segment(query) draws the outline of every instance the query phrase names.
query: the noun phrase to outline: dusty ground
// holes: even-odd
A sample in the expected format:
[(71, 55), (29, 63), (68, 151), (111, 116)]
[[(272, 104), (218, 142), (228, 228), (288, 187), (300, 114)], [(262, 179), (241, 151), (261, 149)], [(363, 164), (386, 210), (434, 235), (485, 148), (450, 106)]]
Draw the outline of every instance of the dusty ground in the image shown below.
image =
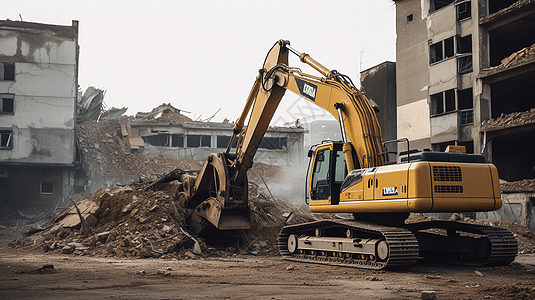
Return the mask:
[[(224, 258), (213, 258), (180, 260), (146, 259), (127, 259), (51, 254), (37, 254), (24, 249), (14, 249), (6, 246), (7, 242), (3, 241), (0, 247), (0, 299), (50, 299), (65, 298), (88, 299), (323, 299), (419, 299), (422, 291), (435, 291), (437, 299), (535, 299), (535, 254), (520, 255), (514, 263), (505, 267), (477, 268), (420, 263), (406, 271), (376, 271), (289, 262), (277, 256), (235, 256)], [(53, 269), (41, 269), (46, 265), (53, 265)]]

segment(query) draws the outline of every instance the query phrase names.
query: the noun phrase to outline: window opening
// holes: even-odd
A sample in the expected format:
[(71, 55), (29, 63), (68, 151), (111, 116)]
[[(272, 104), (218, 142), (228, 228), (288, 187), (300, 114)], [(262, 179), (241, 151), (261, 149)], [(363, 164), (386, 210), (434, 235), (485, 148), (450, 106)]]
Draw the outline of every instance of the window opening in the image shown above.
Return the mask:
[(187, 147), (211, 147), (211, 136), (209, 135), (188, 135), (187, 138)]
[(2, 70), (0, 70), (0, 76), (3, 76), (0, 78), (1, 80), (10, 81), (14, 81), (15, 79), (15, 65), (12, 63), (2, 63), (0, 66)]
[(446, 91), (431, 95), (430, 97), (431, 103), (431, 116), (441, 114), (447, 112), (455, 111), (456, 109), (455, 89), (451, 89)]
[(473, 95), (472, 88), (462, 90), (458, 90), (458, 108), (460, 112), (461, 116), (460, 125), (462, 126), (471, 125), (474, 123), (473, 112)]
[(263, 137), (261, 142), (259, 146), (259, 148), (268, 149), (279, 149), (286, 150), (287, 148), (287, 138), (285, 137)]
[(183, 147), (184, 143), (184, 139), (183, 135), (176, 134), (172, 134), (170, 135), (171, 141), (171, 146), (174, 147)]
[(0, 113), (4, 113), (11, 114), (14, 112), (14, 95), (12, 94), (0, 94)]
[(472, 109), (473, 107), (473, 94), (472, 87), (468, 89), (462, 90), (458, 90), (458, 105), (459, 109)]
[(183, 141), (184, 137), (182, 136), (184, 135), (178, 134), (159, 133), (156, 135), (146, 136), (142, 137), (145, 143), (146, 143), (153, 146), (166, 147), (183, 147), (184, 142)]
[(439, 42), (434, 44), (430, 46), (430, 64), (440, 61), (443, 59), (442, 45), (442, 41)]
[(440, 9), (454, 2), (454, 0), (431, 0), (430, 3), (430, 12), (432, 12)]
[(456, 6), (457, 20), (458, 21), (460, 21), (471, 18), (471, 2), (470, 0), (466, 0), (462, 1), (457, 0)]
[(443, 99), (443, 94), (442, 92), (430, 96), (431, 100), (431, 115), (436, 115), (441, 114), (444, 112)]
[(54, 187), (53, 183), (43, 182), (41, 184), (41, 194), (54, 194)]
[(413, 22), (413, 14), (411, 14), (407, 16), (407, 23), (411, 22), (412, 20)]
[[(217, 148), (227, 148), (229, 143), (231, 139), (231, 136), (217, 136)], [(237, 146), (237, 144), (238, 138), (235, 138), (234, 140), (231, 148), (236, 148)]]
[(451, 37), (444, 40), (431, 45), (429, 50), (430, 54), (430, 64), (441, 61), (447, 58), (453, 57), (455, 54), (454, 39), (455, 38)]
[(473, 68), (472, 59), (472, 39), (471, 35), (467, 35), (466, 37), (462, 37), (458, 36), (457, 39), (457, 57), (458, 73), (460, 74), (464, 73), (471, 72)]
[(452, 89), (444, 92), (445, 104), (445, 111), (448, 112), (456, 110), (455, 105), (455, 91)]
[(451, 57), (452, 57), (455, 55), (454, 50), (454, 38), (452, 37), (449, 38), (444, 40), (444, 59)]
[(0, 148), (2, 148), (6, 149), (6, 148), (10, 149), (12, 146), (12, 131), (10, 130), (0, 130)]

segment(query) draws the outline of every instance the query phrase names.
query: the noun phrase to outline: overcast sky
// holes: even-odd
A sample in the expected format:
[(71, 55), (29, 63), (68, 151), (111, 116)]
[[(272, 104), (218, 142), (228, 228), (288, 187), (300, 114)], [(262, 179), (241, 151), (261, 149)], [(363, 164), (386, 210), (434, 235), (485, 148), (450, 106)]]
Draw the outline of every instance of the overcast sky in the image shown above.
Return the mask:
[[(105, 102), (110, 107), (128, 107), (127, 115), (133, 115), (139, 111), (149, 111), (162, 103), (170, 103), (175, 107), (191, 113), (185, 114), (193, 119), (205, 120), (218, 112), (211, 121), (236, 120), (240, 114), (258, 71), (269, 49), (278, 39), (288, 39), (298, 51), (307, 53), (325, 66), (350, 76), (355, 84), (359, 85), (359, 72), (386, 61), (395, 61), (395, 6), (391, 0), (302, 0), (240, 1), (236, 0), (158, 1), (71, 1), (31, 1), (3, 1), (0, 19), (20, 20), (21, 16), (23, 21), (71, 26), (72, 20), (79, 20), (79, 35), (80, 55), (79, 84), (84, 91), (90, 85), (106, 90)], [(310, 121), (321, 117), (322, 112), (310, 106), (291, 92), (287, 92), (272, 123), (277, 125), (299, 118)], [(290, 65), (316, 75), (314, 70), (305, 68), (295, 55), (290, 54)]]

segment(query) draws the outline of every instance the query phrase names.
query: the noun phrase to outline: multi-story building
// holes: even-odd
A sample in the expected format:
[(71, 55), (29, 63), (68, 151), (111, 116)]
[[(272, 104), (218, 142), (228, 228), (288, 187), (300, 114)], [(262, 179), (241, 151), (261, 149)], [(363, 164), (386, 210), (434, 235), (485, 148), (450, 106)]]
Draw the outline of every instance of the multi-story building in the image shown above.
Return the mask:
[(389, 151), (395, 151), (397, 148), (397, 144), (389, 142), (397, 139), (397, 127), (396, 118), (397, 114), (396, 101), (396, 63), (387, 61), (361, 72), (361, 86), (367, 96), (373, 100), (378, 106), (380, 111), (376, 113), (377, 118), (381, 128), (382, 137)]
[(0, 211), (5, 212), (11, 209), (25, 209), (31, 206), (54, 207), (62, 197), (67, 197), (70, 192), (76, 158), (75, 136), (76, 108), (78, 85), (78, 21), (73, 21), (71, 26), (62, 26), (4, 20), (0, 22), (0, 134), (1, 138), (0, 151)]
[(431, 148), (442, 152), (449, 144), (465, 145), (468, 152), (481, 153), (498, 167), (501, 178), (510, 181), (531, 178), (531, 170), (535, 164), (535, 125), (530, 121), (507, 127), (490, 129), (481, 125), (513, 113), (529, 112), (535, 105), (533, 96), (535, 91), (535, 42), (535, 0), (395, 0), (396, 7), (397, 57), (396, 65), (398, 138), (406, 137), (411, 140), (411, 148)]

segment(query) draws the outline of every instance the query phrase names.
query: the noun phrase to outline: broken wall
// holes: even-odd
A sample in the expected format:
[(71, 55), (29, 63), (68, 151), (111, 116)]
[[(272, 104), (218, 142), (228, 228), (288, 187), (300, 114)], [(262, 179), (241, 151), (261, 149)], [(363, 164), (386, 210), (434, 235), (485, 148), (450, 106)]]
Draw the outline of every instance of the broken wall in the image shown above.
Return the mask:
[(75, 108), (77, 93), (78, 48), (78, 22), (73, 20), (73, 26), (60, 26), (23, 22), (0, 21), (0, 64), (5, 66), (14, 65), (14, 79), (0, 81), (0, 95), (12, 97), (13, 105), (8, 111), (4, 111), (0, 116), (0, 127), (3, 133), (11, 134), (10, 144), (3, 147), (0, 151), (0, 163), (39, 163), (73, 165), (75, 158), (74, 136)]
[[(138, 124), (131, 126), (139, 129), (139, 134), (145, 141), (145, 145), (139, 150), (141, 154), (153, 157), (160, 156), (176, 159), (203, 160), (210, 154), (225, 151), (232, 135), (232, 124), (192, 122), (169, 125), (148, 125)], [(283, 165), (292, 165), (299, 166), (305, 164), (304, 143), (304, 128), (269, 128), (255, 156), (254, 161), (261, 163)]]
[(477, 219), (487, 219), (503, 221), (511, 221), (530, 228), (531, 230), (535, 230), (535, 193), (506, 193), (502, 194), (502, 206), (498, 211), (484, 212), (478, 212), (476, 216)]
[(32, 208), (35, 213), (43, 209), (48, 212), (53, 212), (55, 208), (65, 195), (69, 195), (71, 190), (72, 184), (70, 180), (72, 177), (72, 168), (56, 167), (42, 166), (44, 167), (28, 166), (11, 166), (4, 169), (6, 173), (5, 180), (7, 184), (7, 190), (2, 191), (8, 197), (4, 197), (4, 201), (0, 201), (0, 209), (5, 210), (11, 210), (13, 209), (24, 210)]
[(62, 26), (23, 22), (6, 21), (0, 21), (0, 101), (0, 133), (1, 137), (0, 152), (0, 179), (2, 187), (0, 191), (0, 212), (5, 213), (12, 209), (23, 210), (29, 209), (53, 211), (55, 206), (71, 194), (75, 159), (75, 114), (77, 93), (78, 51), (78, 21), (73, 21), (72, 26)]

